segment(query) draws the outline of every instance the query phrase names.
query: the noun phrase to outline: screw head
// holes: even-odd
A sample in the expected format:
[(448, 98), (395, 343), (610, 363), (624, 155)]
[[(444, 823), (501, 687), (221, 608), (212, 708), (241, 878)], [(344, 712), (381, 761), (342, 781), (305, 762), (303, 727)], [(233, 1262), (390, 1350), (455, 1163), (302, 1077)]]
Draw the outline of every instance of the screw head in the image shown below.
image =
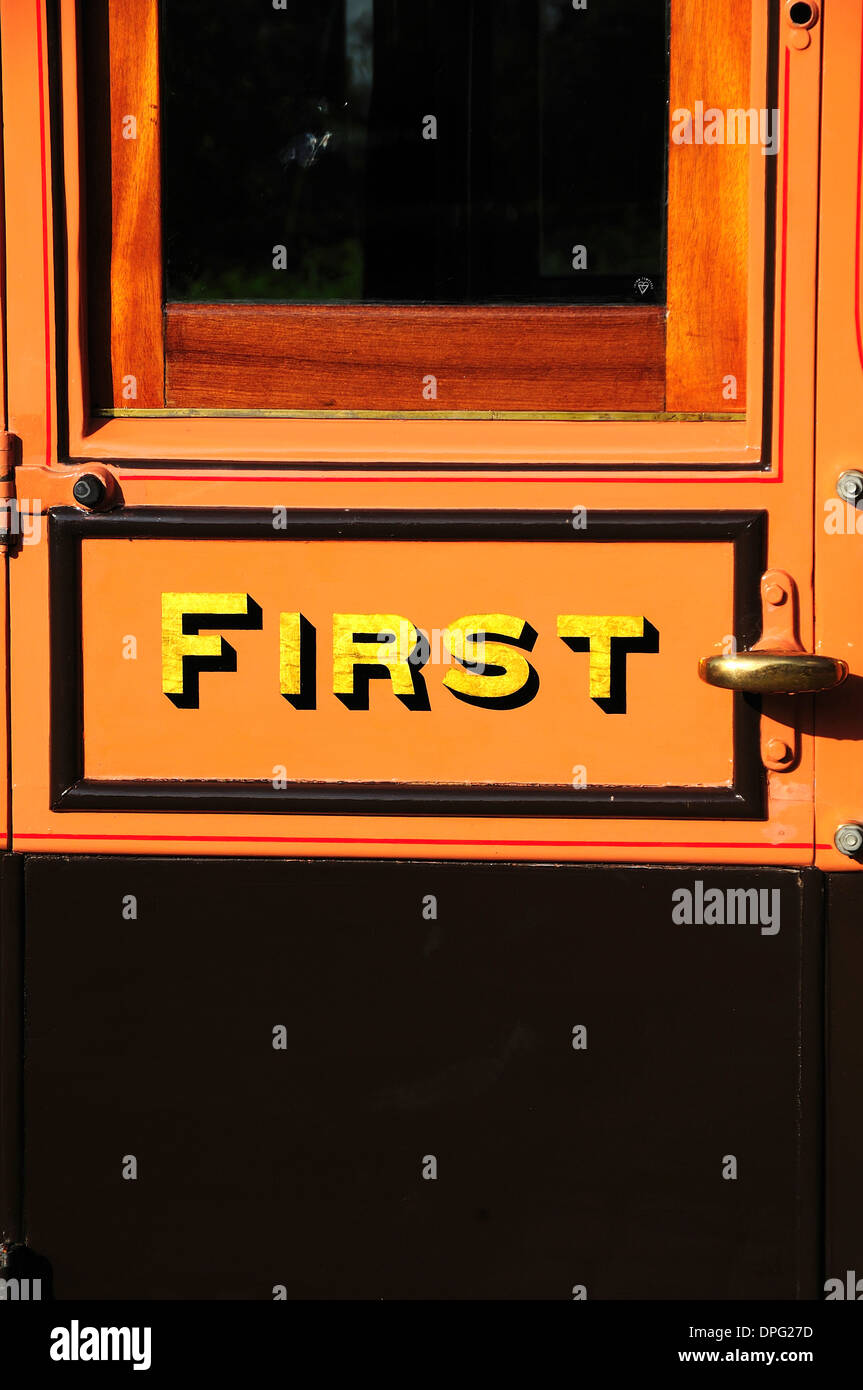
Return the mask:
[(849, 857), (853, 857), (863, 849), (863, 826), (855, 823), (844, 823), (837, 828), (834, 837), (834, 844), (839, 852)]
[(95, 474), (83, 474), (75, 482), (72, 488), (73, 496), (78, 503), (89, 508), (94, 508), (100, 504), (106, 495), (105, 483)]
[(856, 470), (847, 470), (842, 473), (837, 481), (836, 489), (838, 496), (847, 502), (855, 503), (863, 497), (863, 472)]

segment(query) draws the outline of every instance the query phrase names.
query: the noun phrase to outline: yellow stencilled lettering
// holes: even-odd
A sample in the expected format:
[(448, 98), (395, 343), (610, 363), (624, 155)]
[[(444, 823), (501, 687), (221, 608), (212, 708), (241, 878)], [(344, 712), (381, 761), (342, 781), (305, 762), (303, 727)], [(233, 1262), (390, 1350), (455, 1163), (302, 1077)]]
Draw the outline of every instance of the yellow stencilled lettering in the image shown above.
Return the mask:
[(333, 613), (333, 694), (351, 710), (369, 709), (369, 685), (372, 678), (388, 678), (396, 697), (410, 710), (428, 710), (430, 706), (425, 681), (422, 675), (422, 646), (417, 628), (406, 618), (393, 614), (357, 614)]
[(314, 709), (316, 704), (316, 632), (312, 624), (299, 612), (282, 612), (280, 616), (280, 693), (295, 709)]
[(533, 699), (539, 687), (539, 677), (532, 665), (513, 648), (531, 652), (538, 634), (525, 619), (507, 614), (493, 613), (464, 616), (450, 625), (447, 631), (447, 643), (456, 661), (442, 683), (457, 699), (479, 707), (502, 710), (521, 707)]
[(262, 613), (258, 604), (245, 593), (213, 593), (164, 592), (162, 596), (162, 691), (179, 708), (197, 708), (199, 703), (199, 676), (202, 671), (236, 671), (236, 652), (217, 631), (202, 635), (200, 629), (253, 629), (262, 627)]
[(557, 616), (557, 634), (572, 650), (589, 652), (589, 696), (607, 713), (626, 713), (626, 654), (633, 651), (658, 652), (658, 632), (643, 615), (581, 615), (565, 614)]

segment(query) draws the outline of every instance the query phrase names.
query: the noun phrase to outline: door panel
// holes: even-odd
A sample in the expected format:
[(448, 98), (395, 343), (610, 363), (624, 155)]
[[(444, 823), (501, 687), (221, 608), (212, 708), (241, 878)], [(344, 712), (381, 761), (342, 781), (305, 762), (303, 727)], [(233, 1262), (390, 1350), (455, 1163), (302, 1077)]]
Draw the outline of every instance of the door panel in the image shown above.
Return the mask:
[[(22, 440), (17, 489), (45, 543), (23, 545), (10, 570), (11, 641), (28, 658), (13, 669), (10, 708), (15, 755), (13, 847), (23, 852), (82, 851), (501, 858), (802, 865), (814, 859), (814, 789), (811, 699), (765, 700), (760, 708), (760, 745), (787, 744), (784, 763), (755, 753), (755, 700), (701, 687), (697, 661), (756, 641), (761, 622), (753, 563), (737, 553), (729, 580), (730, 539), (697, 549), (698, 534), (645, 558), (633, 528), (702, 517), (705, 532), (745, 513), (762, 519), (761, 565), (786, 571), (796, 582), (800, 646), (813, 650), (812, 432), (818, 181), (820, 24), (794, 45), (787, 17), (768, 23), (754, 5), (750, 70), (753, 105), (781, 115), (776, 153), (720, 147), (716, 158), (746, 157), (749, 172), (747, 420), (366, 419), (91, 416), (83, 386), (82, 163), (75, 5), (60, 4), (58, 66), (50, 63), (49, 17), (2, 1), (7, 190), (19, 213), (8, 250), (15, 272), (8, 277), (10, 427)], [(187, 586), (227, 592), (230, 542), (201, 563), (195, 512), (265, 512), (294, 526), (308, 513), (344, 513), (346, 528), (335, 542), (349, 585), (331, 582), (325, 551), (308, 546), (292, 592), (268, 606), (265, 623), (313, 605), (320, 635), (334, 611), (396, 613), (433, 630), (464, 615), (507, 613), (536, 626), (540, 695), (528, 708), (467, 710), (442, 690), (425, 713), (376, 696), (368, 713), (336, 707), (297, 711), (275, 693), (278, 652), (271, 634), (243, 633), (237, 675), (205, 674), (198, 711), (173, 707), (156, 681), (160, 595), (182, 590), (172, 573), (188, 569)], [(108, 548), (97, 585), (85, 560), (80, 614), (76, 574), (50, 592), (60, 533), (49, 517), (71, 503), (73, 477), (89, 470), (106, 481), (103, 514), (90, 517), (108, 528), (143, 511), (185, 516), (188, 560), (149, 564), (153, 583), (143, 589), (142, 542)], [(549, 624), (564, 614), (642, 618), (659, 632), (659, 651), (630, 653), (631, 696), (625, 712), (578, 700), (587, 654), (566, 648)], [(590, 556), (591, 525), (614, 513), (619, 530), (601, 539), (594, 574), (538, 562), (535, 542), (495, 554), (487, 535), (476, 545), (476, 516), (488, 527), (518, 512), (566, 533)], [(278, 802), (168, 798), (151, 785), (128, 798), (122, 783), (259, 782), (282, 766), (288, 786)], [(412, 561), (389, 536), (390, 563), (358, 563), (349, 537), (383, 511), (415, 519)], [(58, 299), (46, 253), (54, 228), (52, 156), (60, 179), (58, 246), (68, 253), (65, 305)], [(445, 514), (461, 529), (466, 559), (454, 566), (421, 529)], [(335, 784), (331, 804), (293, 799), (289, 787), (300, 782)], [(683, 180), (689, 153), (704, 172), (713, 146), (675, 146), (675, 177)], [(363, 803), (351, 785), (379, 782), (395, 795)], [(269, 660), (269, 674), (245, 700), (243, 683)], [(63, 121), (62, 161), (45, 112)], [(470, 792), (444, 807), (457, 780)], [(319, 688), (332, 671), (320, 651)], [(459, 770), (458, 739), (470, 766)]]

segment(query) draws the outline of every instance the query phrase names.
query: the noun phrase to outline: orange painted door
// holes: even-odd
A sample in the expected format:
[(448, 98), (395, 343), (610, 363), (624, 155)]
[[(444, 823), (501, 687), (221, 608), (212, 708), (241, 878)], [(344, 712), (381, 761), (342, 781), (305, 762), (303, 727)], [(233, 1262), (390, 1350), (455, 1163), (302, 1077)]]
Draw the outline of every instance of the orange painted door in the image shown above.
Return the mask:
[[(738, 207), (704, 204), (697, 233), (678, 225), (673, 253), (684, 260), (687, 244), (721, 248), (721, 219), (742, 215), (746, 393), (737, 410), (671, 409), (683, 388), (669, 376), (663, 410), (608, 412), (332, 411), (94, 407), (88, 382), (87, 177), (81, 90), (85, 40), (75, 6), (2, 4), (6, 182), (9, 429), (21, 444), (16, 488), (28, 530), (10, 565), (12, 669), (12, 847), (25, 851), (67, 850), (730, 863), (854, 865), (830, 849), (835, 824), (854, 815), (841, 781), (846, 738), (816, 738), (815, 709), (847, 709), (849, 694), (770, 694), (716, 687), (699, 676), (702, 662), (772, 644), (844, 660), (852, 654), (842, 623), (815, 625), (813, 555), (826, 547), (814, 484), (816, 301), (819, 211), (852, 236), (850, 166), (818, 180), (824, 19), (765, 21), (759, 6), (738, 6), (747, 26), (747, 94), (776, 136), (718, 150), (669, 135), (670, 186), (698, 185), (710, 158), (734, 160)], [(696, 110), (720, 71), (707, 60), (679, 70), (675, 100)], [(698, 354), (699, 329), (668, 295), (667, 327)], [(846, 45), (835, 37), (829, 54), (849, 92), (856, 80)], [(816, 833), (816, 768), (822, 755), (827, 803)], [(834, 263), (821, 262), (829, 309)], [(826, 430), (843, 416), (837, 395)]]

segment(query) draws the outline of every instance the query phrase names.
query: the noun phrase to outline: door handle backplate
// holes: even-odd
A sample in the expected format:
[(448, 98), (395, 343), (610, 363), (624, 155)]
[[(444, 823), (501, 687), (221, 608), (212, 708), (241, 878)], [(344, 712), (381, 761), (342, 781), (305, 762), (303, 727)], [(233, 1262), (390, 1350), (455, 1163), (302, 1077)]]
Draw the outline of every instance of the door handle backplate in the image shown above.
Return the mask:
[(706, 683), (726, 689), (756, 694), (789, 694), (814, 693), (831, 689), (842, 683), (848, 675), (848, 664), (843, 660), (805, 651), (800, 644), (797, 632), (797, 595), (793, 579), (783, 571), (771, 570), (762, 575), (761, 586), (763, 617), (761, 639), (750, 650), (702, 658), (699, 662), (699, 676)]

